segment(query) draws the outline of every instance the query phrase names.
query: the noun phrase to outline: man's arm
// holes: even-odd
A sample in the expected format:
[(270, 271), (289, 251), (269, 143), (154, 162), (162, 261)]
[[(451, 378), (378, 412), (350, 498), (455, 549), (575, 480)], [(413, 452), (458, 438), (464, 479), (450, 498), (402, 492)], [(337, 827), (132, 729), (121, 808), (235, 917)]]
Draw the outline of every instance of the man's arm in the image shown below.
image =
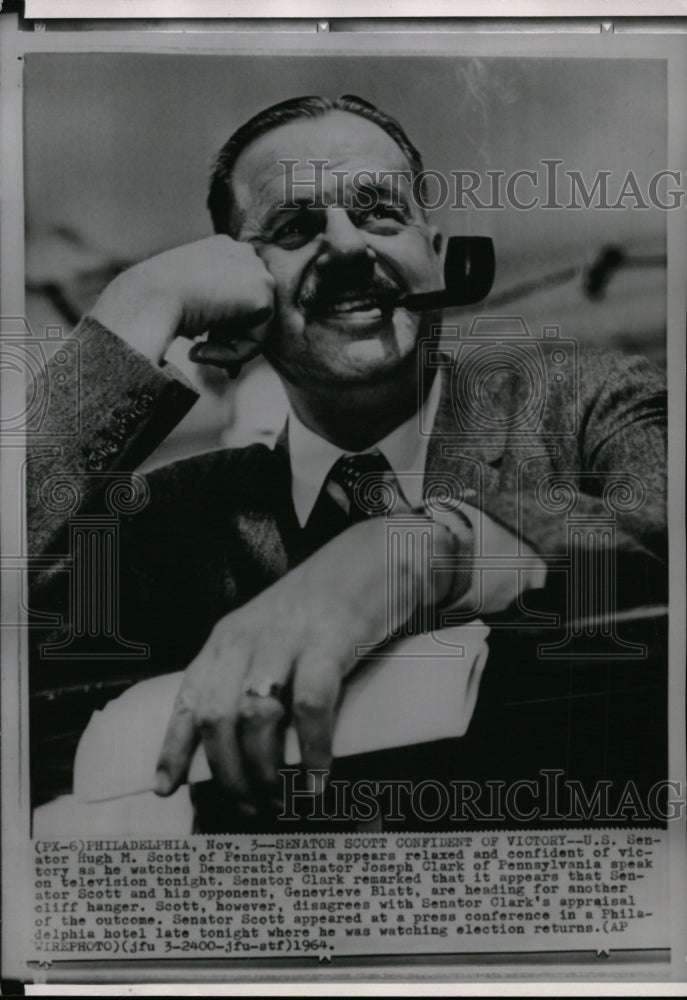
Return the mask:
[[(63, 536), (70, 517), (88, 510), (118, 473), (121, 482), (153, 451), (195, 403), (198, 393), (174, 366), (155, 364), (92, 317), (84, 317), (72, 335), (79, 345), (78, 384), (67, 381), (61, 387), (49, 373), (46, 382), (53, 387), (40, 434), (29, 439), (27, 470), (27, 520), (32, 556), (45, 557), (63, 547)], [(72, 412), (78, 406), (79, 433), (72, 436), (62, 434), (64, 414)], [(63, 506), (51, 502), (51, 494), (60, 489), (60, 482), (74, 491), (74, 503)]]
[(80, 434), (72, 438), (63, 437), (58, 456), (38, 444), (30, 454), (28, 503), (34, 555), (48, 552), (64, 527), (64, 515), (42, 502), (40, 491), (49, 487), (51, 472), (71, 477), (82, 510), (104, 489), (106, 474), (134, 469), (166, 436), (198, 397), (178, 371), (164, 362), (165, 353), (177, 337), (193, 339), (209, 333), (208, 341), (193, 346), (198, 359), (229, 365), (258, 353), (265, 324), (272, 312), (273, 280), (249, 244), (239, 243), (220, 235), (162, 253), (125, 271), (106, 287), (89, 316), (76, 329), (81, 349), (80, 385), (49, 383), (55, 386), (43, 426), (48, 442), (59, 436), (64, 413), (72, 411), (76, 392), (79, 402)]
[(509, 530), (542, 559), (546, 569), (546, 587), (537, 597), (537, 604), (557, 610), (567, 617), (594, 613), (593, 600), (587, 608), (576, 608), (574, 594), (582, 585), (588, 595), (602, 573), (605, 577), (603, 596), (597, 587), (598, 610), (626, 609), (665, 602), (667, 582), (667, 512), (666, 395), (663, 375), (645, 359), (595, 351), (582, 353), (579, 380), (578, 436), (572, 438), (561, 414), (552, 407), (542, 429), (547, 435), (547, 459), (514, 450), (510, 465), (502, 474), (513, 486), (486, 497), (485, 514)]

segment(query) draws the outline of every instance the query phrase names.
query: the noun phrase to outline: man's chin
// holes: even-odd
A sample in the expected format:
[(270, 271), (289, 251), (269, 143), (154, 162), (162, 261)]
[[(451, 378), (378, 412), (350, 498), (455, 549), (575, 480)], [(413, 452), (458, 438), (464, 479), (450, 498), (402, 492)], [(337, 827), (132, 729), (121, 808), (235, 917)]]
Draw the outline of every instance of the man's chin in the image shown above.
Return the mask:
[(399, 343), (395, 338), (367, 337), (349, 341), (341, 345), (330, 357), (326, 366), (329, 381), (340, 384), (344, 383), (355, 384), (382, 382), (395, 377), (404, 368), (415, 363), (416, 351), (416, 338)]

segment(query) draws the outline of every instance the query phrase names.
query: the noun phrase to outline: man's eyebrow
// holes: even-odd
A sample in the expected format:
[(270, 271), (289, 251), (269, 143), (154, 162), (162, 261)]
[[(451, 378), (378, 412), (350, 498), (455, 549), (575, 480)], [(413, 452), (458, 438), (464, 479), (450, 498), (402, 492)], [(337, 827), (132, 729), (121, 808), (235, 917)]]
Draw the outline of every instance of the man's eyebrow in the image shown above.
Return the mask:
[(399, 202), (407, 206), (410, 200), (407, 196), (408, 192), (404, 191), (398, 182), (398, 178), (394, 179), (387, 177), (387, 178), (376, 180), (358, 180), (357, 185), (358, 189), (388, 196), (393, 196), (397, 197)]
[[(344, 191), (337, 189), (336, 193), (337, 199), (343, 192), (344, 200), (342, 206), (335, 200), (336, 207), (354, 207), (356, 193), (362, 191), (397, 200), (405, 208), (410, 204), (409, 191), (403, 190), (398, 182), (398, 178), (392, 179), (388, 177), (378, 180), (363, 171), (354, 176), (352, 184), (347, 184)], [(260, 227), (266, 227), (285, 213), (293, 213), (309, 210), (322, 210), (327, 204), (314, 190), (310, 192), (292, 192), (289, 198), (268, 209), (259, 221)]]
[(266, 230), (282, 216), (286, 214), (295, 214), (311, 209), (323, 209), (323, 202), (317, 202), (312, 196), (304, 193), (292, 196), (290, 200), (285, 200), (268, 208), (265, 212), (258, 220), (258, 225), (261, 230)]

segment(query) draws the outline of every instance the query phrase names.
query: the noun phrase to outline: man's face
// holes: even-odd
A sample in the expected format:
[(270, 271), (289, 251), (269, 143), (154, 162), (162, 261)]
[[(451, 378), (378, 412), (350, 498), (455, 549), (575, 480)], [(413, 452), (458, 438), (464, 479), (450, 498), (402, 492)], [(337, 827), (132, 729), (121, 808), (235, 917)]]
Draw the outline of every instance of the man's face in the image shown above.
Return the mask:
[[(276, 128), (251, 143), (236, 160), (232, 182), (237, 208), (238, 239), (251, 242), (276, 282), (275, 317), (264, 344), (264, 355), (293, 384), (364, 382), (387, 376), (414, 351), (422, 329), (422, 318), (393, 305), (402, 294), (434, 289), (440, 284), (440, 238), (411, 197), (409, 181), (398, 179), (398, 171), (409, 172), (409, 163), (393, 139), (372, 122), (347, 112), (335, 111), (313, 120), (299, 120)], [(315, 197), (315, 170), (310, 160), (326, 160)], [(383, 180), (384, 172), (396, 172), (396, 180)], [(282, 165), (279, 160), (298, 161), (293, 168)]]

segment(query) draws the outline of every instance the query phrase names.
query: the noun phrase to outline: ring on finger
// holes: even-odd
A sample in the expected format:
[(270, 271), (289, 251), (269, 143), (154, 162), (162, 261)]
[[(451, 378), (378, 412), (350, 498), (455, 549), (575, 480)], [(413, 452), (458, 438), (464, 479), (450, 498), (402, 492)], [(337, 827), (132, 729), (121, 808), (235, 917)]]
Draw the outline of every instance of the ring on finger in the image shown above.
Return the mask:
[(281, 700), (281, 695), (285, 686), (269, 677), (264, 678), (255, 680), (248, 678), (243, 682), (242, 689), (242, 694), (246, 696), (262, 698), (272, 698), (276, 700)]

